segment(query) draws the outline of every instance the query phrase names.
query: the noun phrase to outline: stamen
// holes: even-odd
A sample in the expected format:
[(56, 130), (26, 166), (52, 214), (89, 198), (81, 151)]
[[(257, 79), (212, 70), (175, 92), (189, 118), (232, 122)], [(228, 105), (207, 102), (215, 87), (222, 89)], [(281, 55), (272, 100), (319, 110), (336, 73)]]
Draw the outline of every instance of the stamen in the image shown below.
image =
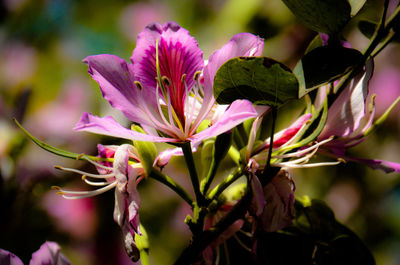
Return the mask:
[[(188, 119), (185, 124), (185, 135), (189, 136), (189, 130), (193, 120), (194, 116), (194, 114), (196, 106), (196, 100), (198, 96), (198, 88), (194, 87), (195, 93), (194, 92), (193, 102), (190, 107), (190, 104), (187, 105), (189, 105), (189, 109), (190, 111)], [(185, 88), (188, 92), (188, 88), (186, 83), (184, 83), (185, 87)], [(188, 103), (190, 103), (189, 99), (189, 95), (188, 97), (187, 95)]]
[(111, 167), (106, 166), (96, 162), (92, 160), (85, 156), (82, 158), (84, 159), (95, 166), (103, 169), (109, 170), (113, 170), (113, 168)]
[(202, 72), (203, 71), (196, 71), (194, 74), (193, 79), (196, 81), (198, 81), (200, 76)]
[(219, 265), (220, 263), (220, 247), (216, 247), (215, 250), (216, 252), (215, 265)]
[(299, 151), (286, 154), (273, 156), (273, 158), (282, 159), (284, 158), (295, 157), (305, 154), (315, 149), (318, 149), (318, 147), (324, 144), (333, 140), (333, 137), (330, 137), (326, 139), (313, 145), (312, 146), (302, 150), (299, 150)]
[[(72, 191), (59, 189), (58, 195), (59, 194), (61, 194), (64, 198), (69, 199), (77, 199), (91, 197), (101, 194), (116, 187), (117, 183), (117, 181), (115, 181), (110, 184), (102, 188), (91, 191)], [(78, 196), (73, 196), (76, 195)]]
[(290, 164), (288, 165), (284, 163), (279, 163), (274, 165), (284, 168), (308, 168), (324, 166), (330, 166), (337, 165), (341, 163), (342, 162), (338, 161), (336, 162), (323, 162), (319, 163), (301, 164)]
[(186, 82), (185, 81), (186, 77), (186, 73), (184, 73), (181, 78), (181, 83), (185, 84)]
[(110, 182), (94, 182), (87, 179), (87, 176), (83, 175), (82, 178), (83, 181), (90, 185), (95, 186), (104, 186), (110, 184)]
[(252, 252), (252, 249), (246, 246), (239, 238), (235, 233), (234, 235), (233, 235), (236, 240), (239, 244), (241, 246), (246, 250), (249, 252)]
[(310, 153), (308, 154), (303, 157), (298, 159), (285, 162), (282, 163), (295, 164), (307, 163), (317, 151), (319, 149), (315, 149)]
[[(171, 113), (176, 124), (179, 128), (181, 132), (180, 135), (183, 136), (179, 138), (186, 138), (181, 134), (184, 133), (184, 130), (182, 125), (174, 110), (174, 109), (170, 103), (166, 104), (168, 105), (168, 108), (170, 115)], [(168, 102), (172, 102), (170, 100), (170, 95), (169, 93), (167, 94), (168, 98)], [(171, 123), (172, 125), (172, 120)], [(185, 139), (181, 139), (183, 140)]]
[(65, 171), (70, 172), (76, 173), (78, 174), (85, 175), (89, 177), (101, 179), (104, 179), (114, 177), (114, 173), (106, 174), (102, 175), (98, 174), (94, 174), (90, 173), (75, 169), (71, 168), (66, 168), (59, 166), (54, 166), (54, 168)]
[(247, 232), (241, 229), (240, 229), (237, 231), (250, 238), (254, 237), (253, 236), (253, 234), (249, 232)]
[(142, 84), (138, 81), (134, 81), (134, 83), (139, 90), (142, 90), (143, 88)]
[(166, 93), (167, 95), (166, 88), (164, 86), (163, 82), (161, 82), (162, 80), (160, 68), (159, 61), (159, 41), (161, 40), (157, 39), (156, 40), (156, 69), (157, 75), (156, 79), (158, 84), (160, 84), (160, 87), (165, 99), (166, 99)]
[(161, 79), (165, 86), (169, 86), (171, 83), (171, 82), (168, 78), (167, 76), (162, 76), (162, 78)]

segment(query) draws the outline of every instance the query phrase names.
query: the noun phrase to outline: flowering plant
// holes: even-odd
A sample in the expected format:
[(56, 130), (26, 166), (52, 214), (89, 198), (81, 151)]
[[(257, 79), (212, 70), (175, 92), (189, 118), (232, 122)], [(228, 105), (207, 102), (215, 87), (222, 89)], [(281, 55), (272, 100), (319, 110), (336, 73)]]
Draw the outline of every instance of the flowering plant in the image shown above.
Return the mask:
[[(129, 62), (116, 56), (107, 54), (88, 56), (84, 60), (93, 79), (99, 84), (102, 95), (112, 107), (121, 111), (132, 123), (131, 128), (125, 128), (110, 116), (100, 117), (85, 112), (73, 129), (114, 137), (125, 141), (120, 145), (98, 145), (98, 156), (77, 154), (53, 147), (37, 139), (18, 124), (33, 141), (45, 149), (58, 155), (86, 161), (94, 165), (98, 174), (56, 165), (57, 169), (80, 174), (86, 183), (100, 188), (89, 191), (77, 191), (54, 187), (65, 199), (76, 199), (93, 196), (115, 189), (114, 221), (121, 227), (126, 252), (133, 261), (142, 260), (142, 264), (148, 264), (148, 238), (139, 217), (141, 203), (138, 188), (145, 179), (152, 178), (168, 186), (190, 206), (191, 212), (184, 221), (192, 232), (191, 242), (177, 259), (175, 264), (219, 264), (235, 257), (242, 261), (251, 260), (256, 264), (286, 264), (295, 262), (300, 255), (301, 263), (325, 264), (333, 256), (336, 263), (353, 260), (355, 264), (374, 264), (373, 257), (358, 237), (335, 219), (331, 210), (320, 201), (295, 198), (295, 183), (292, 177), (292, 169), (337, 165), (349, 161), (361, 162), (375, 169), (400, 172), (400, 164), (374, 159), (355, 158), (346, 154), (347, 149), (359, 144), (384, 120), (400, 99), (395, 100), (386, 113), (375, 120), (374, 96), (369, 95), (368, 84), (373, 72), (373, 59), (397, 33), (395, 23), (399, 18), (399, 8), (386, 20), (387, 0), (381, 20), (365, 53), (346, 47), (339, 39), (339, 34), (357, 9), (344, 0), (339, 2), (309, 0), (303, 5), (293, 0), (283, 0), (297, 17), (318, 34), (293, 71), (279, 61), (263, 56), (264, 39), (249, 33), (240, 33), (232, 37), (229, 42), (216, 51), (205, 61), (196, 41), (186, 30), (174, 22), (149, 24), (138, 36), (137, 43)], [(304, 102), (304, 112), (283, 130), (275, 132), (279, 111), (289, 101)], [(168, 176), (164, 171), (173, 156), (184, 156), (192, 189), (187, 191), (174, 176)], [(292, 257), (279, 257), (275, 249), (294, 242), (304, 243), (305, 251)], [(242, 250), (220, 254), (221, 245), (232, 244), (233, 237)], [(232, 162), (227, 176), (219, 169), (224, 159)], [(198, 171), (200, 162), (193, 155), (194, 151), (204, 156), (202, 175)], [(321, 17), (316, 15), (312, 4), (330, 12)], [(169, 149), (159, 151), (155, 143), (169, 143)], [(267, 135), (261, 133), (266, 121), (271, 121)], [(352, 244), (355, 250), (350, 254), (341, 244)], [(313, 161), (317, 153), (325, 156), (322, 161)]]

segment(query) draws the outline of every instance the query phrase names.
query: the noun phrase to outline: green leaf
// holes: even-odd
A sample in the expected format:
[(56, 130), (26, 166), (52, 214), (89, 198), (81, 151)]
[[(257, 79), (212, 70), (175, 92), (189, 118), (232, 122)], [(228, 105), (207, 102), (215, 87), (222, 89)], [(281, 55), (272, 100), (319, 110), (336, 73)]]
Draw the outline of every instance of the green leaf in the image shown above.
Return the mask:
[(362, 34), (369, 39), (372, 37), (377, 27), (377, 24), (373, 22), (362, 20), (360, 22), (359, 20), (358, 27), (359, 29)]
[(346, 48), (339, 46), (323, 46), (314, 49), (305, 55), (299, 63), (295, 66), (294, 72), (300, 82), (299, 97), (301, 97), (318, 87), (333, 81), (339, 78), (347, 73), (362, 60), (363, 56), (360, 52), (354, 49)]
[(310, 52), (316, 48), (323, 46), (323, 44), (320, 34), (317, 34), (314, 38), (309, 44), (304, 54), (306, 54)]
[(214, 95), (218, 103), (223, 104), (227, 104), (231, 103), (237, 99), (246, 99), (256, 104), (268, 105), (277, 107), (291, 99), (297, 99), (298, 91), (298, 82), (296, 77), (288, 67), (272, 59), (265, 57), (238, 57), (229, 60), (220, 67), (215, 76), (214, 81)]
[[(147, 174), (149, 175), (153, 167), (153, 164), (155, 160), (157, 155), (157, 151), (155, 146), (153, 142), (141, 141), (133, 141), (133, 143), (137, 150), (140, 158), (141, 163), (144, 167)], [(131, 128), (133, 130), (140, 133), (145, 133), (143, 129), (139, 126), (135, 125), (132, 125)]]
[[(360, 31), (363, 35), (369, 39), (372, 38), (375, 32), (377, 27), (377, 23), (369, 21), (363, 20), (358, 23), (358, 27)], [(395, 35), (396, 34), (393, 40), (392, 41), (396, 42), (400, 42), (400, 33), (399, 35), (396, 31)], [(381, 42), (385, 40), (386, 39), (382, 39)]]
[(203, 169), (202, 171), (203, 175), (203, 179), (205, 176), (208, 172), (209, 167), (210, 167), (213, 156), (213, 150), (215, 142), (215, 139), (213, 138), (209, 139), (208, 139), (203, 143), (201, 151), (201, 165)]
[(352, 8), (347, 0), (282, 0), (299, 20), (312, 30), (319, 32), (324, 32), (330, 34), (332, 34), (340, 32), (350, 19), (351, 15)]
[(351, 15), (352, 17), (356, 15), (361, 9), (363, 7), (367, 0), (348, 0), (349, 3), (351, 7)]
[(149, 242), (147, 232), (143, 226), (144, 225), (140, 224), (140, 229), (141, 235), (137, 234), (135, 234), (135, 239), (136, 245), (140, 253), (140, 257), (141, 263), (143, 265), (149, 265)]
[(374, 265), (375, 261), (371, 253), (362, 241), (349, 229), (340, 223), (335, 219), (333, 211), (322, 201), (318, 200), (313, 200), (305, 205), (299, 201), (295, 201), (295, 217), (292, 224), (281, 231), (270, 233), (259, 233), (257, 239), (257, 256), (262, 260), (261, 264), (275, 264), (279, 265), (288, 264), (304, 264), (327, 265), (341, 264), (350, 265)]
[(68, 158), (79, 160), (87, 160), (84, 158), (88, 158), (92, 160), (99, 161), (113, 161), (113, 159), (101, 158), (94, 156), (87, 155), (70, 152), (65, 150), (54, 147), (42, 141), (41, 141), (28, 132), (15, 118), (14, 121), (19, 128), (37, 145), (45, 150), (57, 155)]

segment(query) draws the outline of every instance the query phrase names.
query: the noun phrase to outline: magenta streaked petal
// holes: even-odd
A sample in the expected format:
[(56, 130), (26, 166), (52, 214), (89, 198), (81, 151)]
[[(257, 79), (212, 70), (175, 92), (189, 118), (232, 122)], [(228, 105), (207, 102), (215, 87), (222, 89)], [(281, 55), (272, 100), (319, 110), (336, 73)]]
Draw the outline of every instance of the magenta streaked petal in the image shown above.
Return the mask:
[(304, 125), (311, 119), (312, 115), (311, 113), (308, 113), (303, 115), (299, 118), (291, 125), (287, 128), (282, 131), (279, 132), (274, 135), (274, 140), (273, 147), (276, 148), (281, 146), (287, 142), (295, 136), (303, 126)]
[(139, 133), (128, 129), (122, 126), (114, 120), (111, 116), (107, 116), (102, 118), (85, 112), (82, 116), (80, 120), (73, 129), (79, 131), (84, 131), (104, 135), (131, 140), (147, 141), (158, 142), (176, 142), (176, 140), (172, 138), (167, 138)]
[(132, 121), (139, 123), (148, 123), (143, 112), (139, 107), (143, 101), (139, 90), (134, 83), (134, 77), (132, 67), (133, 66), (124, 60), (114, 55), (104, 54), (102, 55), (88, 56), (82, 61), (88, 65), (88, 71), (96, 82), (100, 85), (101, 91), (105, 99), (106, 99), (110, 102), (111, 106), (122, 111), (126, 117)]
[(194, 86), (195, 80), (193, 79), (195, 72), (202, 70), (203, 64), (202, 52), (199, 48), (195, 39), (190, 35), (188, 31), (182, 28), (176, 22), (168, 22), (163, 25), (156, 23), (148, 25), (138, 36), (137, 45), (133, 52), (131, 59), (134, 71), (138, 79), (145, 88), (155, 90), (157, 85), (156, 80), (157, 75), (156, 68), (156, 40), (159, 39), (159, 61), (161, 76), (166, 76), (171, 83), (167, 85), (167, 89), (171, 95), (171, 103), (181, 121), (184, 121), (184, 107), (186, 92), (185, 86), (182, 82), (182, 76), (185, 75), (186, 84), (189, 89)]
[(23, 263), (20, 259), (19, 257), (18, 257), (14, 254), (6, 250), (0, 249), (0, 264), (5, 265), (23, 265)]
[[(274, 134), (274, 138), (273, 147), (276, 148), (280, 147), (285, 144), (289, 142), (301, 129), (307, 122), (311, 119), (312, 115), (311, 113), (307, 113), (298, 118), (294, 123), (287, 128)], [(257, 147), (256, 150), (258, 152), (267, 149), (270, 145), (270, 138), (267, 138), (263, 143), (263, 144)]]
[(211, 137), (216, 136), (229, 130), (248, 119), (256, 117), (257, 113), (253, 106), (251, 102), (246, 100), (235, 100), (229, 107), (221, 116), (215, 124), (193, 136), (192, 138), (194, 147), (203, 140)]
[(61, 253), (61, 250), (58, 244), (54, 242), (47, 241), (40, 247), (41, 248), (32, 254), (32, 258), (29, 264), (32, 265), (70, 265), (70, 263), (68, 259)]

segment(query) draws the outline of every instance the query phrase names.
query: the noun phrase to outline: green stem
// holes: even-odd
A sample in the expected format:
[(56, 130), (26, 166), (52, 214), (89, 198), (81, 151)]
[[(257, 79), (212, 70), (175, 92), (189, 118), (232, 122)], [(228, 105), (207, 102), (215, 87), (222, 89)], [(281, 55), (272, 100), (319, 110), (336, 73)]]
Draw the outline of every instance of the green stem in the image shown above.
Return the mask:
[(234, 171), (234, 172), (227, 177), (222, 180), (213, 190), (211, 190), (208, 196), (211, 200), (217, 199), (220, 194), (229, 186), (239, 178), (243, 175), (243, 169), (239, 167)]
[[(345, 88), (352, 78), (360, 72), (368, 59), (371, 55), (374, 56), (378, 53), (377, 52), (372, 55), (372, 54), (381, 41), (386, 38), (392, 28), (399, 19), (400, 13), (400, 5), (387, 21), (385, 26), (385, 21), (387, 10), (388, 0), (385, 0), (383, 13), (379, 24), (372, 38), (370, 43), (366, 49), (363, 54), (363, 58), (352, 70), (338, 85), (335, 91), (336, 96)], [(381, 48), (379, 51), (380, 52)]]
[(217, 163), (215, 158), (213, 158), (211, 163), (210, 168), (207, 175), (204, 180), (205, 181), (202, 181), (200, 189), (201, 189), (202, 194), (206, 194), (211, 184), (211, 183), (215, 176), (218, 168), (219, 163)]
[(378, 49), (371, 54), (372, 57), (374, 57), (378, 55), (384, 48), (386, 48), (387, 45), (393, 41), (394, 38), (395, 40), (396, 34), (394, 34), (388, 38), (380, 45)]
[(191, 206), (193, 205), (193, 199), (189, 193), (181, 186), (171, 178), (168, 176), (155, 169), (154, 169), (150, 172), (149, 177), (161, 182), (162, 183), (169, 187), (174, 191), (182, 198)]
[(249, 184), (248, 183), (245, 195), (241, 198), (239, 202), (214, 226), (207, 230), (202, 232), (198, 237), (193, 239), (192, 243), (183, 251), (178, 259), (174, 264), (177, 265), (183, 265), (192, 264), (198, 260), (203, 250), (208, 246), (214, 241), (230, 226), (237, 220), (244, 218), (252, 199), (252, 192)]
[(181, 146), (185, 159), (189, 172), (192, 184), (196, 199), (197, 202), (200, 207), (205, 205), (206, 201), (200, 190), (198, 175), (196, 170), (190, 141), (184, 142)]
[(271, 130), (270, 143), (268, 153), (267, 164), (266, 168), (270, 168), (270, 164), (272, 155), (273, 145), (275, 129), (277, 116), (277, 109), (276, 107), (272, 107), (272, 123)]
[(386, 16), (389, 0), (385, 0), (384, 5), (384, 7), (381, 19), (374, 34), (370, 43), (363, 54), (364, 56), (364, 61), (367, 60), (376, 47), (380, 42), (388, 33), (390, 29), (391, 28), (385, 27), (385, 24)]

